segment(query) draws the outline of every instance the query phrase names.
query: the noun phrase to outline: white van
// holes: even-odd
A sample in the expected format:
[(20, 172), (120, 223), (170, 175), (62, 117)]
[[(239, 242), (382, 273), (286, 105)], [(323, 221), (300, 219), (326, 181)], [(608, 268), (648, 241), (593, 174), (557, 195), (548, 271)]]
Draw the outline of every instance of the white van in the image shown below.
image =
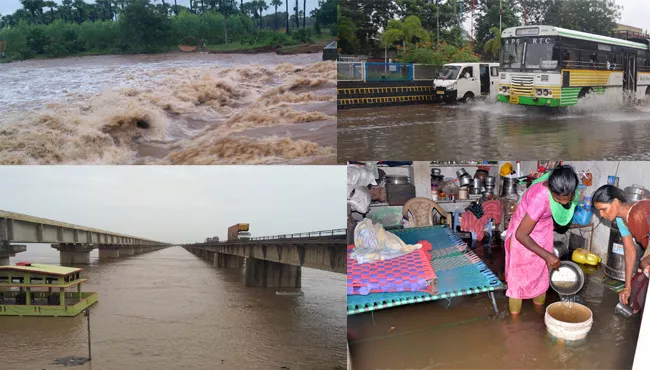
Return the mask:
[(491, 96), (496, 100), (499, 76), (499, 63), (452, 63), (445, 64), (433, 83), (436, 95), (440, 97), (447, 103), (453, 103), (457, 101), (468, 102), (476, 98)]

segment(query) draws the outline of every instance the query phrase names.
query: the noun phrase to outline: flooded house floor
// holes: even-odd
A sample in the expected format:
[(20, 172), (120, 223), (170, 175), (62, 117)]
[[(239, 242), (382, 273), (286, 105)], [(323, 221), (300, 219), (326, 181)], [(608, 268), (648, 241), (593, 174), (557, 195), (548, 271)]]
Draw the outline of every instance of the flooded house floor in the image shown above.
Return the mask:
[[(593, 312), (593, 326), (584, 342), (577, 344), (558, 341), (548, 336), (544, 322), (545, 307), (559, 300), (558, 295), (549, 287), (546, 305), (541, 309), (536, 309), (531, 300), (525, 301), (519, 318), (508, 314), (508, 300), (503, 291), (496, 291), (497, 304), (500, 314), (495, 316), (490, 299), (486, 293), (396, 307), (367, 313), (348, 316), (348, 338), (353, 369), (588, 369), (628, 369), (632, 367), (641, 321), (641, 316), (625, 319), (614, 314), (614, 309), (618, 299), (618, 294), (602, 282), (603, 275), (601, 267), (596, 268), (588, 266), (585, 270), (585, 284), (579, 295)], [(496, 241), (492, 244), (478, 242), (471, 248), (503, 282), (504, 254), (502, 242)]]

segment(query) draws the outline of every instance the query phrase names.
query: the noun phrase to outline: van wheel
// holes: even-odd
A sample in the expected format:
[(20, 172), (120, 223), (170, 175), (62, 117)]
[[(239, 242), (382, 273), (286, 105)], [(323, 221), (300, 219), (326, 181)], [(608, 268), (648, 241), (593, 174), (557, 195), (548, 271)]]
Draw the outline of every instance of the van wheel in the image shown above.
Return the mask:
[(650, 95), (650, 86), (648, 87), (647, 88), (645, 94), (646, 95)]
[(462, 100), (465, 103), (472, 103), (474, 100), (474, 94), (470, 92), (467, 92), (464, 96)]
[(590, 88), (583, 88), (580, 92), (578, 96), (578, 100), (579, 99), (585, 98), (588, 94), (589, 95), (593, 93), (593, 90)]

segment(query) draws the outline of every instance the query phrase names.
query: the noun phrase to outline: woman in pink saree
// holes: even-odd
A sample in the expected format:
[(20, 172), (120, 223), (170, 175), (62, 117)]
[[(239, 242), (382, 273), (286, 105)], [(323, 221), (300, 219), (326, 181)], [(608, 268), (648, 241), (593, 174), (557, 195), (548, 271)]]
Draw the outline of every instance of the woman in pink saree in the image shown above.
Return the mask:
[(554, 221), (563, 227), (571, 221), (578, 200), (576, 194), (578, 183), (578, 177), (572, 167), (563, 165), (537, 179), (524, 193), (511, 219), (505, 238), (505, 273), (508, 286), (506, 294), (509, 298), (509, 305), (510, 313), (515, 315), (521, 313), (522, 299), (533, 299), (534, 304), (541, 306), (545, 304), (546, 292), (549, 287), (549, 268), (559, 268), (560, 260), (553, 254), (553, 243)]

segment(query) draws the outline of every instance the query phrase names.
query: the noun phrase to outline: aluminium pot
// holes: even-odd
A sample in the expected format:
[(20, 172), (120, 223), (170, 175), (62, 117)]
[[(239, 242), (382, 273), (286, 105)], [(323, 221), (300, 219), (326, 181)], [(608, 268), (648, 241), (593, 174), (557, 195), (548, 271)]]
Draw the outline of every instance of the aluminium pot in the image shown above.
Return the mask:
[(624, 191), (626, 194), (629, 201), (635, 202), (646, 199), (650, 199), (650, 192), (646, 189), (639, 185), (635, 185), (624, 188)]
[(459, 178), (461, 188), (462, 187), (471, 185), (473, 181), (472, 180), (471, 178), (467, 173)]
[(431, 171), (431, 175), (434, 176), (440, 176), (441, 174), (441, 169), (437, 168), (432, 168)]
[(464, 175), (468, 175), (469, 177), (469, 174), (464, 170), (466, 169), (462, 168), (457, 171), (456, 170), (456, 174), (458, 178), (462, 178)]
[(385, 177), (386, 181), (386, 184), (400, 185), (409, 183), (409, 178), (408, 176), (394, 175), (389, 175)]
[(495, 186), (495, 177), (493, 176), (487, 176), (484, 180), (485, 186)]
[(475, 188), (481, 189), (483, 186), (482, 180), (480, 179), (476, 178), (472, 180), (472, 187)]

